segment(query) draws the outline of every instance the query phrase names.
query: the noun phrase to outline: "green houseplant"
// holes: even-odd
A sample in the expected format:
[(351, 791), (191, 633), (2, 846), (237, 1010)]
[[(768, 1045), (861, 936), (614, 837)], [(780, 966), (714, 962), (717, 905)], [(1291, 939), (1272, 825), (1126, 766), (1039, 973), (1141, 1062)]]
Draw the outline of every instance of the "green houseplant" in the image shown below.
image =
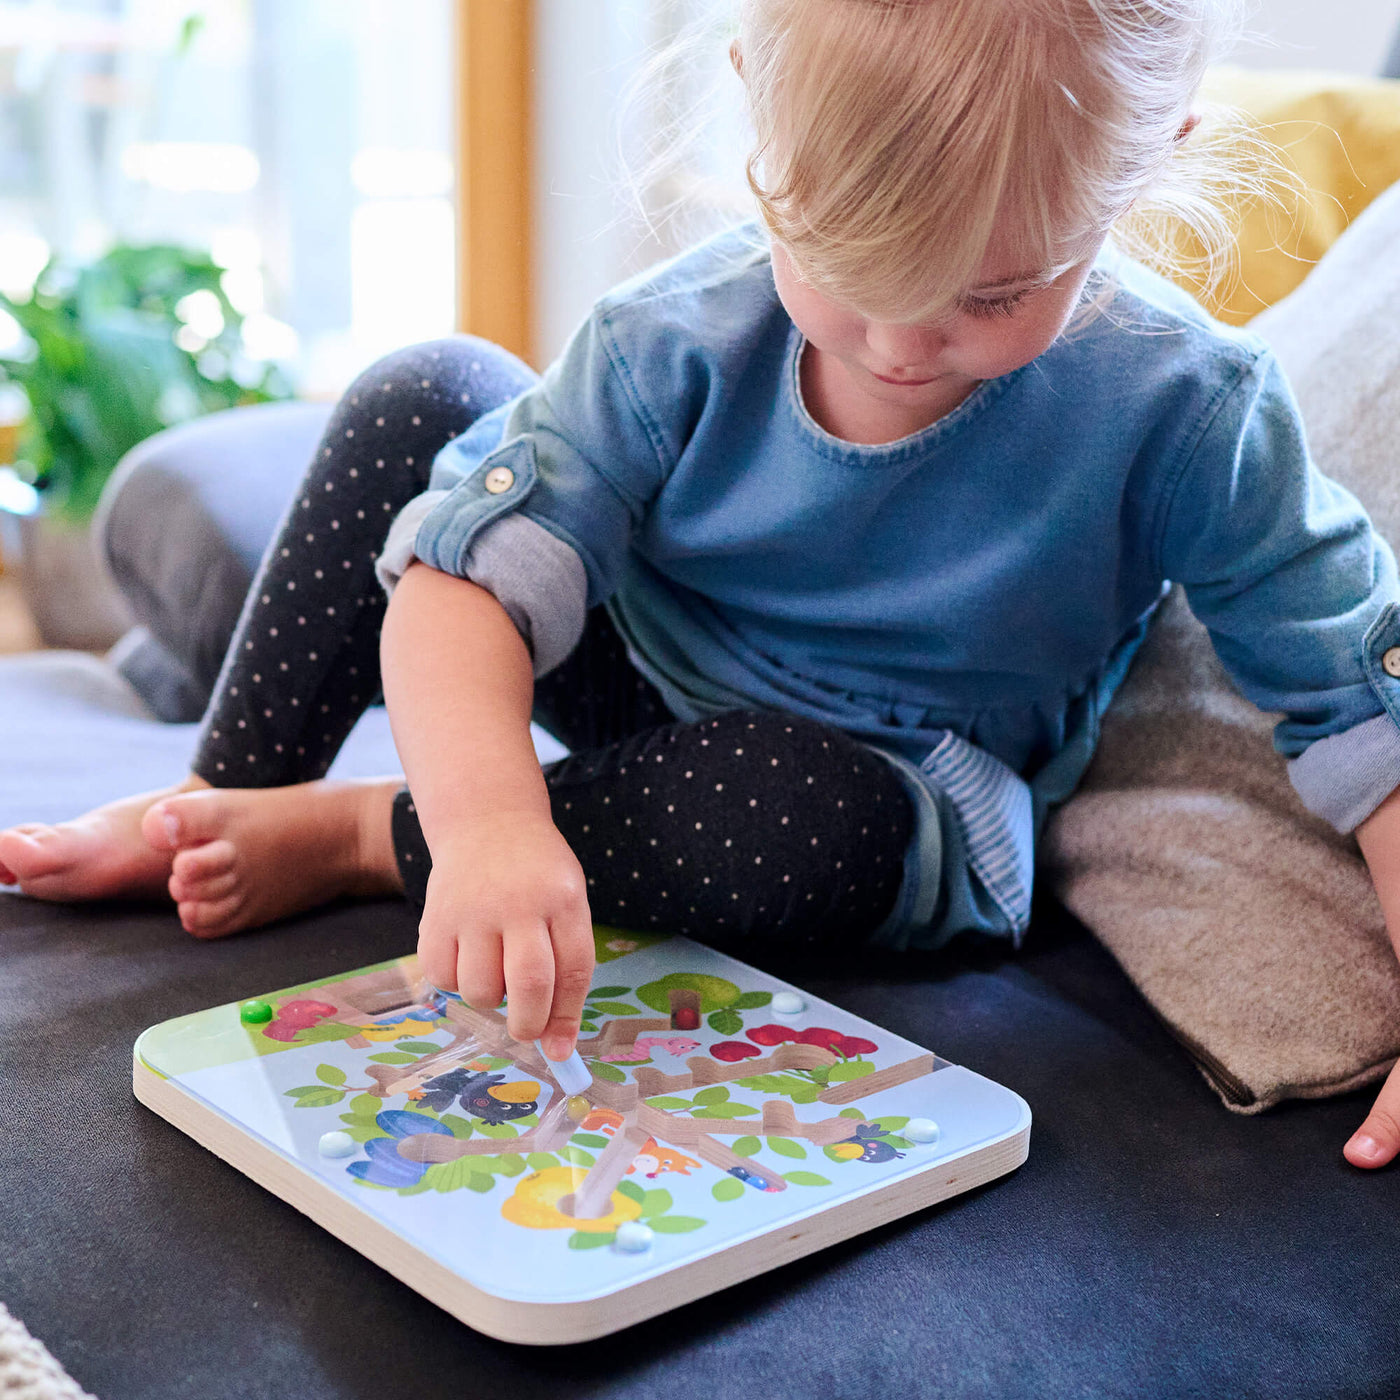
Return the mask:
[(20, 536), (24, 591), (47, 644), (100, 647), (122, 629), (124, 618), (106, 599), (85, 530), (107, 480), (126, 451), (161, 429), (214, 410), (288, 397), (292, 389), (279, 368), (249, 357), (243, 339), (243, 319), (222, 288), (223, 269), (204, 253), (170, 245), (116, 246), (96, 261), (80, 265), (54, 258), (41, 271), (27, 301), (0, 296), (0, 303), (24, 332), (20, 347), (0, 357), (0, 382), (19, 386), (28, 408), (19, 432), (17, 470), (39, 490), (40, 510), (6, 533)]

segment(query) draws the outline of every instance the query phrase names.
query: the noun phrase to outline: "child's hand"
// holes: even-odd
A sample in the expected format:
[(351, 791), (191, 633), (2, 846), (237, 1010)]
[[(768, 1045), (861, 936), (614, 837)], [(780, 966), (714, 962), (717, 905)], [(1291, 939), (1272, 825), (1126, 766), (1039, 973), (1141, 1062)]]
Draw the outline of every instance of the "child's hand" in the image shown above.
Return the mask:
[(1400, 1151), (1400, 1061), (1389, 1074), (1365, 1122), (1344, 1147), (1344, 1156), (1354, 1166), (1372, 1168), (1387, 1165)]
[(471, 827), (435, 844), (418, 948), (421, 971), (439, 988), (458, 992), (466, 1003), (478, 1009), (496, 1008), (508, 996), (508, 1032), (526, 1044), (540, 1037), (549, 1059), (565, 1060), (574, 1047), (595, 963), (593, 935), (582, 868), (552, 821), (530, 816), (498, 815), (488, 827)]

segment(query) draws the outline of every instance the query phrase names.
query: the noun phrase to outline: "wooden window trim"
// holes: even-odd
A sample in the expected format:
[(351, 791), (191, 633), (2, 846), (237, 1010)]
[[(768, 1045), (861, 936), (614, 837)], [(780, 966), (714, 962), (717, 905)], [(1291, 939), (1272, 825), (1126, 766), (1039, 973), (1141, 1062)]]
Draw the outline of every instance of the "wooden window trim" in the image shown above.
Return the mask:
[(492, 340), (534, 365), (532, 275), (533, 233), (532, 212), (534, 0), (457, 0), (458, 218), (458, 329)]

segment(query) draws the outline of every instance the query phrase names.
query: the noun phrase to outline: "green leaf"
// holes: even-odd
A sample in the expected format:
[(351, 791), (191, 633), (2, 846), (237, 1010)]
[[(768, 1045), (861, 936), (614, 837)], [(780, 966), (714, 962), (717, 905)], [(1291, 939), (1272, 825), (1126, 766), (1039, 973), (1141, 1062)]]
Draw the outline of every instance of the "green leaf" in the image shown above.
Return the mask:
[(590, 998), (589, 1003), (589, 1016), (595, 1016), (600, 1013), (606, 1013), (615, 1017), (637, 1016), (641, 1014), (639, 1009), (629, 1004), (615, 1001), (602, 1001)]
[(426, 1172), (424, 1177), (412, 1186), (397, 1189), (400, 1196), (411, 1196), (421, 1194), (433, 1189), (432, 1183), (428, 1180)]
[(673, 1206), (673, 1199), (670, 1193), (663, 1189), (645, 1191), (642, 1202), (641, 1217), (646, 1218), (665, 1213)]
[(772, 999), (772, 993), (760, 991), (743, 992), (732, 1004), (732, 1009), (737, 1011), (741, 1010), (754, 1009), (769, 1005)]
[(503, 1175), (514, 1177), (522, 1173), (527, 1169), (526, 1160), (523, 1156), (517, 1153), (509, 1153), (500, 1157), (498, 1169)]
[(348, 1105), (349, 1110), (353, 1113), (367, 1115), (373, 1117), (382, 1109), (383, 1101), (381, 1097), (366, 1092), (351, 1099)]
[(315, 1093), (319, 1093), (324, 1091), (324, 1087), (320, 1084), (294, 1087), (283, 1092), (285, 1096), (299, 1098), (305, 1095)]
[(526, 1162), (529, 1168), (536, 1171), (549, 1169), (560, 1165), (559, 1160), (554, 1154), (539, 1152), (532, 1152), (526, 1155)]
[(858, 1108), (850, 1107), (839, 1110), (839, 1116), (852, 1118), (864, 1121), (866, 1115)]
[(800, 1144), (788, 1138), (769, 1136), (766, 1140), (768, 1147), (777, 1154), (792, 1158), (805, 1159), (807, 1152)]
[(494, 1070), (512, 1067), (514, 1062), (509, 1058), (494, 1056), (489, 1057), (479, 1057), (488, 1068)]
[(574, 1133), (570, 1139), (570, 1143), (586, 1147), (604, 1148), (608, 1145), (609, 1139), (603, 1136), (587, 1133)]
[(829, 1069), (829, 1082), (839, 1082), (850, 1081), (862, 1078), (874, 1072), (875, 1068), (874, 1062), (856, 1059), (834, 1065)]
[(698, 1218), (679, 1216), (657, 1216), (649, 1220), (650, 1227), (658, 1233), (668, 1234), (673, 1233), (687, 1233), (704, 1227), (708, 1222)]
[(732, 1151), (737, 1155), (743, 1157), (751, 1157), (760, 1150), (761, 1144), (759, 1138), (755, 1136), (744, 1136), (737, 1139), (732, 1146)]
[(607, 986), (591, 989), (588, 1000), (596, 1004), (596, 999), (630, 995), (631, 988), (623, 986)]
[(634, 1182), (625, 1180), (618, 1183), (616, 1190), (639, 1204), (643, 1201), (645, 1194), (644, 1190)]
[(480, 1193), (487, 1193), (493, 1190), (495, 1184), (494, 1179), (491, 1175), (478, 1173), (469, 1177), (466, 1184), (468, 1189)]
[(726, 1008), (713, 1013), (707, 1018), (707, 1022), (711, 1029), (721, 1034), (728, 1035), (736, 1034), (743, 1029), (743, 1018), (733, 1010)]
[(692, 1116), (698, 1118), (721, 1119), (730, 1119), (758, 1114), (760, 1110), (755, 1107), (736, 1102), (713, 1105), (696, 1109)]
[(513, 1139), (519, 1136), (515, 1127), (509, 1124), (491, 1124), (484, 1121), (475, 1121), (473, 1127), (483, 1136), (496, 1139)]
[(473, 1132), (473, 1126), (470, 1121), (458, 1115), (444, 1112), (438, 1120), (451, 1131), (454, 1137), (461, 1139), (469, 1138)]
[(671, 1111), (688, 1110), (691, 1106), (690, 1101), (677, 1097), (661, 1095), (649, 1098), (644, 1101), (650, 1107)]
[(591, 1060), (589, 1066), (594, 1076), (605, 1081), (622, 1083), (626, 1081), (626, 1073), (614, 1065), (600, 1060)]
[(429, 1167), (423, 1178), (437, 1192), (444, 1193), (467, 1187), (477, 1171), (470, 1157), (464, 1157), (448, 1162), (436, 1164)]
[(308, 1092), (302, 1093), (297, 1102), (296, 1107), (316, 1108), (334, 1105), (342, 1102), (345, 1096), (345, 1091), (326, 1087), (312, 1089)]
[(721, 1202), (734, 1200), (740, 1198), (745, 1192), (745, 1185), (733, 1176), (726, 1175), (723, 1179), (715, 1183), (711, 1189), (711, 1193), (716, 1200)]
[(539, 1117), (537, 1113), (533, 1113), (513, 1120), (516, 1127), (522, 1130), (526, 1128), (538, 1125)]
[(389, 1135), (379, 1127), (375, 1118), (367, 1115), (342, 1114), (339, 1119), (345, 1126), (344, 1131), (356, 1142), (363, 1143), (377, 1137)]
[(900, 1149), (906, 1149), (915, 1146), (910, 1140), (894, 1134), (884, 1134), (881, 1139), (893, 1147)]
[(615, 1232), (575, 1232), (569, 1236), (567, 1244), (570, 1249), (581, 1250), (597, 1248), (610, 1245), (615, 1237)]
[(295, 1043), (301, 1045), (347, 1040), (362, 1033), (362, 1028), (335, 1022), (323, 1022), (318, 1025), (297, 1031)]
[(580, 1028), (582, 1032), (596, 1033), (598, 1029), (596, 1022), (585, 1019), (581, 1021)]
[(419, 1054), (434, 1054), (445, 1048), (432, 1042), (418, 1040), (396, 1041), (396, 1048), (401, 1051)]
[(811, 1172), (799, 1171), (790, 1173), (784, 1175), (783, 1179), (790, 1184), (817, 1187), (832, 1185), (830, 1181), (826, 1178)]
[(382, 1052), (367, 1057), (372, 1061), (394, 1065), (403, 1065), (415, 1063), (417, 1057), (411, 1055), (394, 1052)]
[(332, 1065), (318, 1065), (316, 1072), (317, 1077), (326, 1084), (337, 1086), (343, 1085), (346, 1081), (347, 1076), (344, 1070)]
[(730, 1097), (730, 1090), (724, 1085), (713, 1085), (700, 1090), (694, 1096), (694, 1103), (709, 1106), (727, 1101)]
[(882, 1116), (871, 1120), (873, 1125), (887, 1132), (897, 1130), (906, 1126), (909, 1121), (908, 1116)]
[(818, 1086), (811, 1086), (792, 1090), (790, 1095), (794, 1104), (810, 1104), (816, 1102), (821, 1091)]
[(596, 1158), (590, 1153), (580, 1148), (575, 1148), (570, 1144), (564, 1148), (563, 1155), (570, 1165), (585, 1167), (592, 1167), (596, 1162)]
[(377, 1119), (375, 1115), (367, 1114), (356, 1114), (347, 1112), (340, 1115), (340, 1121), (351, 1127), (366, 1127), (377, 1126)]

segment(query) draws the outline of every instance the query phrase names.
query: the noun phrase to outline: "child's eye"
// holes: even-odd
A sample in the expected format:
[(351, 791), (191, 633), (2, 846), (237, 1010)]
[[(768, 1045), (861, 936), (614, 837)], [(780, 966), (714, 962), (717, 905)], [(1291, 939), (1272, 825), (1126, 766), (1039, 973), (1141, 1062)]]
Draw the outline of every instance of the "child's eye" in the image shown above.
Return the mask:
[(993, 300), (974, 298), (966, 298), (961, 304), (961, 311), (976, 318), (989, 318), (999, 316), (1010, 316), (1026, 297), (1029, 291), (1023, 290), (1002, 298)]

